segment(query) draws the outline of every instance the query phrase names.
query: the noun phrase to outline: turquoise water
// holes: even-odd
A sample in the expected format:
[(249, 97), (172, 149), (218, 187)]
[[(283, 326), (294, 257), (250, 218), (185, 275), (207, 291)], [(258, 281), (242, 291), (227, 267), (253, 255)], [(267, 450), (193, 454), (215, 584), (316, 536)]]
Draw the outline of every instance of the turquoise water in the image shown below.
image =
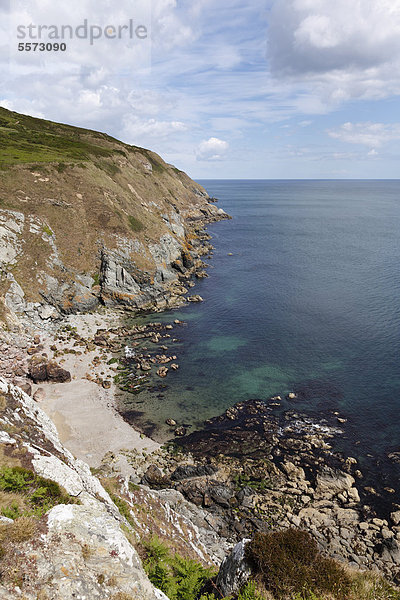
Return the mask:
[(162, 316), (162, 320), (184, 319), (187, 326), (174, 328), (173, 335), (181, 341), (172, 345), (181, 369), (166, 379), (167, 388), (160, 399), (156, 394), (141, 401), (142, 420), (159, 424), (169, 417), (196, 426), (205, 418), (216, 415), (237, 401), (254, 397), (264, 398), (296, 389), (304, 390), (304, 397), (294, 406), (312, 415), (337, 410), (348, 419), (345, 440), (357, 442), (360, 456), (370, 452), (382, 457), (388, 452), (400, 448), (400, 260), (400, 181), (223, 181), (201, 181), (210, 194), (220, 199), (219, 205), (233, 216), (233, 220), (214, 224), (208, 228), (213, 237), (214, 255), (210, 263), (209, 278), (198, 283), (195, 289), (206, 301)]

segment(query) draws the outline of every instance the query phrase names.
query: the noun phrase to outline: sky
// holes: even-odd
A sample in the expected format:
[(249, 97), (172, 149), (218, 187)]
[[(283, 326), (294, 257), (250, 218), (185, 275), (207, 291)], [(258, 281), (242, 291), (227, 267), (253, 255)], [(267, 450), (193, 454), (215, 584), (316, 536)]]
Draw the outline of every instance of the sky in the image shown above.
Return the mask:
[[(148, 147), (195, 179), (397, 178), (399, 174), (400, 142), (400, 0), (175, 0), (70, 0), (59, 4), (51, 0), (0, 0), (0, 105), (18, 112), (103, 131), (130, 144)], [(89, 28), (95, 25), (94, 38), (66, 38), (66, 51), (18, 51), (18, 43), (61, 41), (43, 27), (39, 41), (38, 25), (75, 28), (86, 21)], [(120, 30), (121, 40), (111, 36), (131, 20), (135, 27)]]

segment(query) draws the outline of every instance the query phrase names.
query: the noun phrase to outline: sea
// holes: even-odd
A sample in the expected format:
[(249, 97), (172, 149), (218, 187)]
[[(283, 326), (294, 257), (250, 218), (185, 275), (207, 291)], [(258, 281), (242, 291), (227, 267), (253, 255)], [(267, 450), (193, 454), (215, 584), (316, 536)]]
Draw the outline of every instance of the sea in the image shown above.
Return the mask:
[[(237, 402), (252, 398), (266, 399), (277, 394), (283, 397), (282, 410), (295, 410), (317, 419), (339, 415), (343, 433), (337, 441), (338, 449), (357, 458), (361, 469), (367, 471), (367, 481), (371, 486), (375, 479), (398, 492), (400, 452), (400, 180), (207, 180), (199, 181), (233, 219), (208, 226), (215, 252), (209, 262), (208, 278), (198, 282), (193, 292), (205, 298), (203, 302), (157, 316), (157, 320), (171, 323), (177, 318), (186, 324), (174, 329), (171, 350), (176, 354), (180, 369), (167, 377), (164, 393), (136, 397), (142, 427), (155, 438), (164, 439), (167, 435), (165, 420), (170, 417), (192, 430)], [(294, 402), (284, 399), (292, 391), (299, 396)]]

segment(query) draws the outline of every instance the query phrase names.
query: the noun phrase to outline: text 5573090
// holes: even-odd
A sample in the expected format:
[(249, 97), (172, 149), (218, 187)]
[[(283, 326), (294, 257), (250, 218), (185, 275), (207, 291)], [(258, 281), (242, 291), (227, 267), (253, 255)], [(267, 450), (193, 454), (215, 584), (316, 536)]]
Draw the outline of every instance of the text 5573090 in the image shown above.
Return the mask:
[(48, 52), (65, 52), (67, 48), (66, 43), (44, 43), (34, 42), (36, 43), (28, 42), (23, 43), (18, 43), (18, 51), (23, 52), (23, 51), (28, 52), (37, 52), (35, 51), (43, 52), (47, 51)]

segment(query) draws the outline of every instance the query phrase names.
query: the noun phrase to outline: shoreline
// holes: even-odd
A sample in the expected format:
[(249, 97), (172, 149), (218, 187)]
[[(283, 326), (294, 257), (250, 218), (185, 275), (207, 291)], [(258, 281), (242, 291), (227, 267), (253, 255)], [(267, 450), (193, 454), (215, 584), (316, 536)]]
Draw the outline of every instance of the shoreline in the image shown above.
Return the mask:
[[(114, 328), (120, 326), (121, 316), (119, 312), (107, 308), (97, 313), (81, 315), (72, 315), (64, 318), (55, 331), (64, 331), (64, 341), (57, 340), (57, 333), (43, 332), (31, 339), (27, 336), (21, 336), (18, 343), (21, 347), (18, 356), (19, 365), (28, 364), (30, 359), (39, 352), (50, 358), (54, 358), (61, 367), (71, 373), (71, 381), (60, 383), (41, 382), (34, 383), (21, 379), (13, 379), (23, 387), (31, 384), (31, 394), (48, 416), (55, 424), (62, 443), (78, 458), (86, 462), (93, 468), (100, 468), (108, 456), (108, 462), (123, 475), (131, 475), (132, 469), (121, 451), (154, 452), (160, 447), (158, 443), (145, 436), (126, 422), (117, 410), (116, 386), (112, 379), (115, 374), (113, 366), (106, 363), (114, 356), (108, 349), (90, 345), (96, 330), (108, 327)], [(77, 342), (76, 338), (88, 341), (90, 350)], [(3, 344), (3, 370), (7, 352)], [(98, 377), (108, 382), (106, 387), (99, 383)], [(102, 355), (100, 362), (96, 360), (100, 351)]]
[[(193, 302), (203, 301), (200, 296), (190, 295), (196, 280), (207, 276), (202, 258), (209, 257), (213, 249), (206, 227), (209, 223), (229, 218), (221, 209), (217, 214), (205, 213), (200, 216), (190, 216), (187, 221), (188, 231), (195, 230), (198, 243), (196, 250), (199, 258), (185, 265), (176, 263), (177, 275), (172, 284), (174, 294), (169, 302), (156, 300), (151, 307), (134, 311), (122, 306), (115, 307), (101, 306), (91, 312), (58, 316), (54, 310), (40, 325), (30, 319), (15, 323), (19, 333), (15, 335), (0, 330), (0, 372), (7, 380), (19, 386), (32, 396), (55, 424), (61, 441), (73, 455), (89, 464), (92, 469), (104, 469), (126, 476), (134, 474), (130, 463), (131, 455), (144, 457), (159, 450), (162, 444), (143, 433), (135, 423), (124, 418), (118, 406), (118, 397), (123, 393), (115, 381), (118, 371), (115, 353), (121, 353), (124, 346), (124, 339), (129, 333), (126, 323), (131, 316), (136, 319), (146, 316), (150, 318)], [(61, 382), (33, 382), (29, 373), (31, 360), (56, 361), (58, 367), (70, 373), (70, 380)]]

